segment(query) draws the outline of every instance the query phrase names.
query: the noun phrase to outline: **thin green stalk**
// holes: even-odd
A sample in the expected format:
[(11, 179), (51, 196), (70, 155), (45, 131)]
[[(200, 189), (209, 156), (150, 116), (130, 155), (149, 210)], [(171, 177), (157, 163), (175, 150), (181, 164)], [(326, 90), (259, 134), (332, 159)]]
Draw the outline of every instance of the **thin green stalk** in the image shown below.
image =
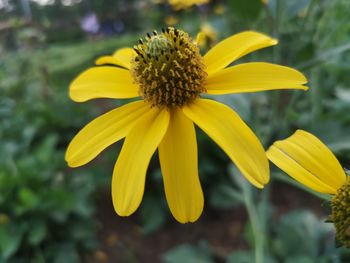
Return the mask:
[[(265, 212), (266, 210), (261, 213), (258, 208), (254, 200), (252, 190), (252, 186), (242, 178), (238, 177), (242, 179), (236, 179), (240, 186), (242, 190), (244, 204), (246, 208), (249, 218), (250, 223), (252, 228), (254, 239), (254, 245), (255, 263), (264, 263), (265, 247), (265, 239), (266, 235), (265, 234), (266, 216), (267, 216)], [(258, 204), (264, 209), (267, 201), (268, 191), (264, 191), (262, 201)]]
[(264, 259), (264, 237), (262, 232), (260, 223), (258, 219), (258, 215), (257, 210), (251, 197), (251, 195), (244, 194), (244, 200), (245, 204), (248, 214), (251, 226), (253, 231), (255, 245), (254, 243), (255, 261), (255, 263), (263, 263)]
[(312, 12), (316, 4), (319, 0), (312, 0), (307, 9), (306, 14), (304, 18), (304, 26), (302, 28), (300, 35), (302, 36), (307, 35), (307, 31), (309, 28), (310, 21)]
[[(271, 121), (272, 131), (278, 130), (279, 124), (280, 123), (279, 118), (279, 112), (280, 114), (279, 107), (280, 93), (279, 91), (275, 91), (274, 93), (270, 95), (272, 112), (271, 110)], [(279, 27), (281, 22), (282, 16), (281, 17), (282, 9), (282, 5), (280, 0), (276, 0), (276, 14), (275, 19), (273, 22), (273, 35), (277, 40), (279, 37)], [(273, 52), (273, 60), (276, 64), (280, 62), (280, 48), (278, 45), (274, 47)]]
[(320, 90), (321, 89), (317, 88), (317, 79), (319, 69), (317, 68), (315, 69), (313, 69), (311, 73), (311, 83), (316, 86), (316, 88), (311, 89), (311, 95), (312, 115), (312, 124), (315, 125), (316, 125), (322, 113), (322, 106)]

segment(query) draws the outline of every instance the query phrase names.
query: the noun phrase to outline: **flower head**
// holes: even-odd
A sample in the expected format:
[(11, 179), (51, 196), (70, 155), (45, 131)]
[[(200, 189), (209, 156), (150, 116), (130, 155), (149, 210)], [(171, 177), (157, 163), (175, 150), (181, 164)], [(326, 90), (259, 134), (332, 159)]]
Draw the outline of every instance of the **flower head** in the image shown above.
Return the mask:
[(317, 137), (303, 130), (299, 130), (285, 140), (275, 142), (267, 151), (268, 158), (277, 166), (299, 182), (313, 190), (321, 193), (333, 195), (331, 203), (332, 212), (329, 219), (334, 223), (336, 230), (336, 236), (338, 240), (346, 246), (350, 248), (350, 180), (334, 155)]
[(263, 34), (248, 31), (230, 37), (217, 44), (205, 56), (201, 56), (198, 48), (187, 33), (173, 28), (168, 28), (159, 33), (149, 34), (133, 48), (122, 48), (110, 56), (105, 56), (98, 59), (96, 65), (80, 74), (71, 84), (69, 94), (74, 101), (81, 102), (96, 98), (142, 98), (106, 113), (89, 123), (77, 134), (68, 147), (66, 157), (69, 166), (74, 167), (83, 165), (89, 162), (108, 146), (126, 137), (114, 169), (112, 180), (112, 197), (115, 210), (120, 216), (127, 216), (133, 213), (141, 202), (144, 190), (146, 172), (152, 155), (158, 149), (166, 197), (171, 211), (175, 218), (182, 223), (195, 221), (201, 214), (204, 202), (198, 174), (197, 145), (194, 123), (207, 133), (224, 151), (253, 185), (262, 189), (269, 179), (269, 165), (263, 148), (257, 137), (238, 115), (230, 108), (216, 101), (200, 98), (201, 94), (222, 94), (292, 88), (305, 90), (306, 79), (300, 72), (287, 67), (266, 63), (248, 63), (225, 68), (233, 61), (255, 50), (274, 45), (278, 42)]
[(155, 30), (152, 36), (150, 35), (144, 40), (140, 40), (139, 45), (135, 49), (136, 55), (132, 63), (131, 71), (135, 83), (139, 84), (139, 91), (144, 100), (151, 103), (154, 106), (160, 107), (165, 106), (169, 107), (182, 106), (188, 104), (198, 98), (199, 94), (205, 92), (205, 81), (207, 76), (203, 59), (199, 52), (198, 46), (194, 43), (187, 33), (173, 28), (167, 28), (159, 36)]

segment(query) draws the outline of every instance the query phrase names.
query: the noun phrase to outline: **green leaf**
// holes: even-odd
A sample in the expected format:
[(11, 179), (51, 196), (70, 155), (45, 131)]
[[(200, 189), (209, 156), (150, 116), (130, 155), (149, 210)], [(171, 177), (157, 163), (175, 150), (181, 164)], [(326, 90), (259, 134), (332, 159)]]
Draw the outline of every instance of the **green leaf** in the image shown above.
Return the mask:
[(162, 206), (161, 200), (154, 195), (147, 194), (143, 199), (142, 204), (140, 208), (140, 218), (142, 222), (142, 228), (145, 234), (148, 234), (153, 232), (159, 229), (165, 222), (165, 216), (166, 214)]
[[(236, 251), (232, 253), (227, 257), (226, 263), (250, 263), (255, 262), (255, 257), (253, 252), (249, 251)], [(261, 262), (268, 263), (277, 263), (277, 261), (269, 256), (264, 256), (263, 261)], [(295, 261), (295, 263), (300, 263), (297, 261)]]
[(217, 183), (219, 184), (215, 185), (210, 193), (209, 199), (209, 203), (214, 207), (221, 208), (232, 208), (238, 206), (242, 201), (243, 196), (236, 190), (234, 189), (232, 185), (222, 184), (224, 183)]
[(315, 244), (320, 244), (322, 236), (326, 234), (328, 226), (319, 220), (309, 211), (294, 211), (283, 216), (278, 224), (273, 228), (276, 235), (272, 242), (272, 249), (279, 258), (289, 258), (291, 254), (296, 257), (306, 257), (313, 258), (317, 257), (319, 250), (318, 246)]
[(57, 135), (47, 135), (47, 136), (37, 149), (35, 154), (39, 161), (45, 164), (49, 164), (52, 159), (53, 155), (53, 151), (55, 150), (55, 146), (58, 140), (58, 139)]
[(28, 210), (36, 207), (39, 202), (39, 198), (37, 194), (32, 190), (28, 188), (23, 188), (19, 190), (18, 196), (19, 200), (23, 206), (23, 209)]
[[(286, 259), (285, 263), (296, 263), (294, 262), (301, 263), (316, 263), (315, 258), (311, 258), (303, 256), (299, 256), (301, 257), (291, 257), (287, 259)], [(320, 263), (320, 261), (317, 261), (317, 263)]]
[(227, 257), (226, 263), (249, 263), (254, 262), (254, 255), (252, 252), (248, 251), (236, 251), (232, 253)]
[(54, 263), (74, 263), (81, 262), (79, 254), (77, 250), (73, 244), (67, 243), (65, 244), (61, 244), (56, 246), (55, 251), (55, 258), (53, 262)]
[(162, 258), (165, 263), (195, 263), (193, 262), (200, 263), (210, 263), (214, 262), (210, 255), (209, 256), (207, 252), (205, 253), (197, 248), (191, 245), (187, 244), (182, 244), (168, 251), (164, 254), (163, 254)]
[(35, 224), (31, 224), (30, 229), (28, 233), (28, 240), (29, 244), (36, 246), (37, 245), (41, 242), (42, 242), (45, 237), (47, 233), (47, 228), (45, 224), (45, 222), (38, 222)]
[(21, 227), (16, 227), (5, 225), (0, 225), (0, 254), (2, 258), (6, 260), (10, 258), (15, 254), (19, 247), (21, 243), (23, 235), (23, 228)]

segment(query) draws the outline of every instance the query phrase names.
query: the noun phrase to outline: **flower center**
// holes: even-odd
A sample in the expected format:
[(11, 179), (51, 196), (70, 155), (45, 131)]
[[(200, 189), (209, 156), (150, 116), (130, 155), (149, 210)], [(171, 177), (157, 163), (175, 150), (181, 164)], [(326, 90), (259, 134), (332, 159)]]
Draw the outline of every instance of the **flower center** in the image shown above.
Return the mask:
[(332, 210), (331, 219), (335, 225), (336, 231), (336, 236), (337, 240), (347, 247), (350, 247), (350, 176), (348, 176), (344, 185), (338, 190), (337, 194), (333, 197), (332, 202)]
[(138, 45), (133, 47), (137, 54), (132, 62), (131, 68), (133, 79), (140, 87), (139, 91), (144, 100), (150, 102), (153, 106), (180, 107), (189, 103), (198, 97), (200, 93), (205, 91), (205, 83), (206, 75), (203, 59), (196, 44), (191, 39), (188, 34), (181, 30), (174, 29), (169, 27), (160, 34), (154, 31), (152, 36), (149, 33), (145, 39), (140, 39)]

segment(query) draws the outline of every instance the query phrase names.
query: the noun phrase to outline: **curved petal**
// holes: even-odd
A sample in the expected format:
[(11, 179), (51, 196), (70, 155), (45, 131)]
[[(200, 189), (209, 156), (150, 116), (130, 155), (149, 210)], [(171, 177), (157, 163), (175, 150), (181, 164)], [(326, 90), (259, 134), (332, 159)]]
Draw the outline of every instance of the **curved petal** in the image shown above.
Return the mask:
[(206, 88), (208, 94), (226, 94), (231, 93), (254, 92), (279, 89), (298, 89), (307, 90), (308, 88), (302, 85), (308, 82), (303, 74), (295, 69), (270, 63), (256, 62), (252, 62), (230, 67), (222, 70), (215, 74), (207, 78)]
[(238, 115), (232, 109), (225, 105), (211, 100), (203, 99), (198, 99), (188, 106), (183, 107), (184, 114), (191, 119), (218, 144), (236, 165), (245, 177), (254, 185), (259, 188), (262, 188), (269, 180), (269, 167), (267, 158), (264, 150), (259, 140), (251, 130)]
[(277, 40), (273, 39), (266, 35), (257, 32), (251, 31), (246, 31), (241, 33), (236, 34), (220, 42), (207, 52), (204, 57), (204, 61), (207, 66), (207, 72), (209, 76), (222, 69), (229, 65), (229, 64), (243, 56), (256, 50), (278, 44)]
[[(124, 67), (123, 62), (117, 59), (112, 56), (102, 56), (98, 58), (95, 61), (95, 63), (97, 66), (109, 64), (113, 65), (120, 66)], [(129, 69), (128, 67), (127, 69)]]
[(161, 110), (158, 108), (152, 108), (143, 118), (138, 121), (127, 136), (124, 143), (114, 169), (112, 181), (112, 197), (114, 208), (117, 214), (121, 216), (127, 216), (133, 213), (138, 207), (142, 199), (144, 189), (146, 172), (151, 158), (164, 136), (168, 127), (170, 116), (169, 112), (165, 109)]
[(176, 220), (182, 223), (192, 222), (196, 221), (203, 211), (204, 199), (198, 174), (198, 167), (197, 146), (196, 135), (193, 122), (185, 116), (180, 109), (174, 109), (171, 116), (168, 130), (159, 147), (159, 156), (163, 177), (165, 192), (168, 204), (171, 211)]
[(112, 144), (125, 137), (137, 120), (150, 109), (151, 106), (143, 101), (136, 101), (138, 102), (133, 102), (108, 112), (93, 120), (82, 129), (79, 132), (70, 143), (65, 154), (65, 159), (70, 167), (77, 167), (86, 164), (96, 157), (99, 153)]
[(133, 98), (139, 96), (138, 91), (138, 87), (135, 83), (134, 85), (131, 75), (129, 71), (121, 68), (104, 66), (102, 67), (94, 67), (87, 70), (82, 73), (72, 82), (70, 86), (69, 93), (71, 99), (77, 102), (83, 102), (91, 99), (98, 98)]
[(267, 153), (268, 158), (277, 166), (296, 180), (308, 187), (318, 192), (329, 194), (336, 194), (337, 190), (345, 183), (346, 177), (345, 173), (338, 161), (331, 151), (315, 136), (303, 130), (298, 130), (290, 137), (284, 140), (275, 142), (269, 149)]
[(131, 48), (120, 48), (122, 49), (118, 49), (112, 56), (103, 56), (97, 59), (95, 62), (96, 65), (113, 64), (119, 66), (126, 67), (124, 68), (130, 69), (131, 67), (131, 63), (132, 59), (135, 54), (135, 51)]
[(203, 47), (205, 43), (206, 36), (204, 32), (203, 31), (199, 31), (201, 32), (197, 33), (196, 39), (194, 43), (198, 45), (199, 47)]

